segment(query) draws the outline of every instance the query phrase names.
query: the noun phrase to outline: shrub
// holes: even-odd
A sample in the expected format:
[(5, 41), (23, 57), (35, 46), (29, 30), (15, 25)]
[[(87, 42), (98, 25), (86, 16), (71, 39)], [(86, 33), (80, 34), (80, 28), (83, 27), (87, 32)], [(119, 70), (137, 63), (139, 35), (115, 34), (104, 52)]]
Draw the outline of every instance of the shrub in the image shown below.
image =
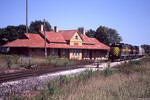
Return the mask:
[(70, 66), (75, 65), (77, 63), (73, 61), (69, 61), (67, 65)]
[(13, 97), (12, 96), (11, 100), (25, 100), (25, 98), (19, 97), (15, 97), (17, 96)]
[(129, 61), (129, 64), (132, 66), (138, 65), (139, 67), (141, 64), (141, 62), (139, 61)]
[[(39, 100), (47, 100), (48, 97), (46, 89), (43, 90), (42, 89), (40, 94), (42, 95), (39, 96)], [(36, 100), (38, 100), (37, 98)]]
[(64, 66), (68, 66), (66, 65), (70, 62), (66, 59), (63, 60)]
[(84, 81), (88, 79), (94, 75), (94, 72), (91, 70), (87, 70), (87, 72), (86, 70), (84, 74), (84, 72), (79, 74), (78, 79), (79, 83), (81, 81)]
[(129, 63), (126, 62), (124, 63), (123, 64), (118, 66), (119, 69), (117, 70), (121, 73), (126, 74), (131, 74), (133, 70), (134, 66), (133, 68)]
[(54, 64), (55, 68), (56, 67), (64, 66), (64, 63), (59, 59), (60, 60), (55, 60), (53, 64)]
[(18, 64), (18, 58), (20, 58), (16, 55), (13, 55), (13, 59), (15, 60), (15, 64)]
[(7, 65), (8, 68), (11, 68), (12, 62), (13, 61), (9, 58), (6, 58), (5, 61)]
[(50, 63), (52, 59), (52, 56), (47, 56), (46, 61), (48, 61)]
[(61, 59), (58, 57), (60, 56), (52, 56), (52, 60), (56, 60), (56, 61)]
[(120, 71), (120, 72), (125, 74), (129, 74), (133, 73), (131, 68), (127, 67), (122, 67)]
[(137, 66), (135, 70), (137, 72), (141, 72), (139, 73), (144, 74), (148, 71), (146, 70), (150, 70), (148, 68), (141, 66)]
[(72, 77), (62, 76), (60, 76), (60, 85), (67, 84), (68, 84), (74, 79)]
[(108, 67), (103, 71), (103, 75), (106, 77), (111, 76), (113, 74), (113, 70), (112, 70)]
[(48, 85), (49, 94), (52, 95), (56, 92), (57, 89), (56, 82), (55, 80), (51, 80), (49, 81), (47, 87)]

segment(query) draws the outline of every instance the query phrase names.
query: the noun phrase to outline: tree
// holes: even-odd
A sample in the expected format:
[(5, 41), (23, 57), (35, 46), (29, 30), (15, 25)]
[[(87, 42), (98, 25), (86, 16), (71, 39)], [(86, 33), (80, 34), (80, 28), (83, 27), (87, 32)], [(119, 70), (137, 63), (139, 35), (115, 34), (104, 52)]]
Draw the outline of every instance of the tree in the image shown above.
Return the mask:
[(5, 28), (0, 29), (0, 43), (3, 45), (7, 43), (22, 37), (24, 34), (26, 30), (26, 26), (24, 25), (21, 25), (17, 26), (8, 26)]
[[(35, 34), (39, 33), (40, 27), (40, 25), (44, 25), (44, 22), (40, 20), (37, 20), (33, 22), (34, 21), (32, 21), (29, 27), (29, 32), (32, 33), (37, 33)], [(45, 26), (46, 26), (46, 30), (49, 31), (53, 30), (52, 29), (50, 24), (48, 24), (50, 23), (46, 21)]]
[(0, 28), (0, 45), (6, 44), (5, 43), (3, 39), (3, 33), (4, 29), (2, 28)]
[(21, 38), (26, 31), (26, 25), (21, 25), (17, 26), (17, 31), (19, 34), (19, 38)]
[(21, 25), (17, 26), (17, 31), (19, 35), (19, 38), (25, 38), (24, 32), (25, 34), (26, 30), (26, 25)]
[(91, 29), (87, 31), (86, 34), (88, 37), (94, 38), (95, 32), (96, 31)]
[(149, 45), (144, 44), (140, 46), (143, 48), (144, 48), (146, 54), (150, 54), (150, 45)]
[(108, 34), (105, 30), (106, 27), (104, 26), (100, 26), (96, 31), (94, 37), (99, 41), (107, 45), (109, 45), (110, 41)]
[(115, 29), (107, 28), (106, 27), (106, 31), (108, 34), (110, 41), (111, 45), (113, 43), (120, 43), (122, 40), (121, 35), (120, 37), (118, 33)]
[[(0, 44), (3, 45), (7, 43), (17, 39), (20, 38), (27, 38), (24, 34), (26, 31), (26, 26), (24, 25), (21, 25), (17, 26), (8, 26), (5, 28), (0, 28)], [(42, 24), (44, 24), (44, 22), (39, 20), (37, 20), (34, 22), (32, 21), (30, 25), (29, 32), (32, 33), (39, 33), (41, 23)], [(47, 32), (48, 31), (53, 30), (51, 28), (51, 24), (50, 26), (49, 22), (47, 22), (45, 23), (46, 27)]]
[(1, 36), (2, 44), (8, 43), (6, 42), (10, 42), (18, 38), (19, 37), (19, 33), (17, 31), (17, 27), (15, 26), (7, 26), (7, 27), (2, 29), (1, 32), (1, 34), (2, 38)]
[(98, 27), (96, 31), (95, 34), (93, 30), (89, 30), (87, 33), (91, 38), (94, 33), (94, 37), (101, 42), (107, 45), (109, 45), (113, 43), (120, 43), (122, 40), (121, 36), (119, 36), (119, 33), (114, 29), (109, 28), (104, 26), (100, 26), (99, 29)]

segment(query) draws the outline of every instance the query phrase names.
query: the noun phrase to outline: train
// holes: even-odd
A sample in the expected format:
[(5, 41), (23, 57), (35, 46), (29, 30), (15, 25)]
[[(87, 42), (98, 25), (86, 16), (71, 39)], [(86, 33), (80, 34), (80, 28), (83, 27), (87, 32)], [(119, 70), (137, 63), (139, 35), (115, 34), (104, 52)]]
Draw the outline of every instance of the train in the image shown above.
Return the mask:
[(121, 60), (133, 59), (137, 58), (142, 57), (145, 55), (145, 50), (140, 46), (134, 46), (129, 44), (119, 43), (114, 43), (110, 45), (109, 60), (113, 61), (116, 60), (123, 61)]

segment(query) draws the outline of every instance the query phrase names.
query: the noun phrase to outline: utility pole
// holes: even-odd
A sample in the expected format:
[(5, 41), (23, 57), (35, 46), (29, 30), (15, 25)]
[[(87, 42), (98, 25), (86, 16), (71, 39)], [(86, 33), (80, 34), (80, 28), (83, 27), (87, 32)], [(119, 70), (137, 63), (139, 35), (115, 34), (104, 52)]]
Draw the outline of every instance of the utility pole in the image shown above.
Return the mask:
[(45, 23), (45, 18), (44, 20), (44, 34), (45, 40), (44, 44), (45, 48), (45, 57), (47, 57), (47, 53), (46, 44), (46, 35), (45, 30), (46, 32)]
[(26, 33), (28, 33), (28, 0), (26, 0)]

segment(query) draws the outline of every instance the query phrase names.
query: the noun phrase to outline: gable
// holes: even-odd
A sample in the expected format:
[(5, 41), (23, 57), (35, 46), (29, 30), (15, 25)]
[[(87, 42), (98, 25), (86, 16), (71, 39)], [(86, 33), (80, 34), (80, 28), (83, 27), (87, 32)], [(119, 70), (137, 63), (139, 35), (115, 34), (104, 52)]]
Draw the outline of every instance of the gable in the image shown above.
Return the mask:
[(70, 45), (73, 46), (82, 46), (82, 40), (80, 36), (76, 31), (75, 33), (70, 40)]

